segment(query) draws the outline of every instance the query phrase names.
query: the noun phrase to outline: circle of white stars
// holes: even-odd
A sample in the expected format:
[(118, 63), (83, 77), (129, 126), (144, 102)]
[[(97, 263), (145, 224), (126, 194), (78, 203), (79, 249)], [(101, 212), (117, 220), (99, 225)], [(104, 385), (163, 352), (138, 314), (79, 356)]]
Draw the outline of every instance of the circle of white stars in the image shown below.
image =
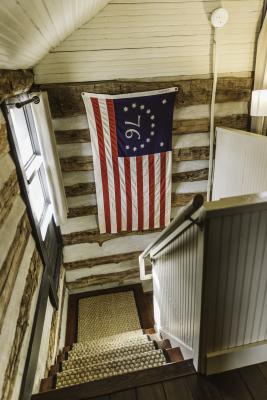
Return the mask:
[[(151, 121), (150, 127), (151, 127), (150, 135), (152, 138), (155, 134), (155, 131), (153, 130), (156, 126), (155, 122), (155, 115), (153, 114), (151, 114), (151, 109), (149, 108), (146, 109), (145, 105), (143, 104), (142, 104), (139, 106), (140, 110), (144, 110), (149, 117)], [(135, 109), (138, 107), (136, 103), (135, 102), (131, 104), (131, 106), (134, 110)], [(128, 112), (130, 107), (124, 106), (123, 109), (124, 112)], [(167, 102), (167, 99), (163, 98), (161, 102), (164, 106)], [(144, 142), (140, 144), (140, 149), (143, 149), (145, 146)], [(149, 136), (145, 141), (146, 143), (150, 143), (151, 140)], [(130, 150), (130, 146), (126, 144), (125, 148), (126, 150)], [(131, 149), (135, 152), (137, 151), (137, 147), (135, 146)], [(160, 147), (162, 147), (164, 146), (164, 142), (160, 142)]]

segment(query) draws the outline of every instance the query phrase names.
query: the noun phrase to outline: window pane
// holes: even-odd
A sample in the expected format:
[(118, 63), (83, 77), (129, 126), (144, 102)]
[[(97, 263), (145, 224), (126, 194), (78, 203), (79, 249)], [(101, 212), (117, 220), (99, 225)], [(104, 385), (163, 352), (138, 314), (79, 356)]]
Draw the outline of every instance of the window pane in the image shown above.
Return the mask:
[(45, 205), (45, 197), (43, 191), (42, 185), (40, 179), (39, 174), (36, 174), (29, 186), (30, 198), (32, 208), (38, 221), (40, 221)]
[(20, 155), (24, 166), (29, 160), (33, 154), (33, 149), (25, 117), (23, 109), (18, 109), (12, 108), (10, 109), (13, 125), (14, 123), (14, 128), (20, 152)]

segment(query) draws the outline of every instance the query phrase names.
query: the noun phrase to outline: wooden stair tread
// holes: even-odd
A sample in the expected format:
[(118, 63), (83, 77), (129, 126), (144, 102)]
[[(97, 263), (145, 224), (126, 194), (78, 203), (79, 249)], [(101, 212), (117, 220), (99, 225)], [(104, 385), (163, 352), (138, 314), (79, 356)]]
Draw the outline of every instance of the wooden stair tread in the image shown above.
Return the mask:
[[(56, 373), (61, 371), (61, 365), (64, 360), (68, 359), (68, 353), (71, 349), (71, 347), (69, 345), (68, 347), (63, 349), (64, 350), (62, 351), (67, 350), (61, 354), (61, 355), (57, 357), (57, 363), (53, 365), (50, 367), (48, 375), (49, 377), (55, 375)], [(171, 346), (170, 341), (167, 339), (163, 339), (165, 340), (155, 341), (154, 340), (155, 347), (156, 349), (160, 349), (164, 350), (165, 349), (169, 349)], [(176, 360), (171, 360), (174, 361), (178, 361), (178, 359)], [(179, 359), (179, 361), (184, 359), (182, 358), (183, 359)], [(170, 359), (170, 357), (167, 358)]]
[(173, 348), (166, 348), (165, 351), (167, 355), (168, 361), (171, 362), (180, 362), (184, 360), (180, 347), (175, 347)]
[(182, 376), (194, 374), (195, 370), (193, 366), (192, 360), (185, 360), (187, 361), (174, 362), (158, 367), (133, 372), (126, 374), (107, 378), (97, 381), (89, 382), (73, 386), (69, 386), (64, 388), (49, 390), (48, 387), (48, 383), (55, 383), (55, 375), (43, 380), (41, 388), (42, 392), (32, 395), (32, 400), (82, 400), (104, 395), (109, 394), (115, 391), (121, 391), (139, 386), (150, 384)]

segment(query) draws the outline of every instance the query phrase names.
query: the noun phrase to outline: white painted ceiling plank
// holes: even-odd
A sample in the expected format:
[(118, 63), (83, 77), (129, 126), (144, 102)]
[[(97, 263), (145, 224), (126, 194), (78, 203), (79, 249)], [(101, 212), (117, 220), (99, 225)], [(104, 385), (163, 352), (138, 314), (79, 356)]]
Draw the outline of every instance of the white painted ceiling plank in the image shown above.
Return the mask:
[(35, 0), (34, 2), (30, 0), (2, 0), (0, 3), (0, 27), (1, 49), (0, 68), (11, 68), (15, 69), (32, 67), (50, 51), (54, 47), (64, 40), (73, 31), (91, 18), (103, 7), (108, 3), (108, 0), (94, 0), (90, 1), (76, 0), (66, 0), (62, 1), (46, 0)]

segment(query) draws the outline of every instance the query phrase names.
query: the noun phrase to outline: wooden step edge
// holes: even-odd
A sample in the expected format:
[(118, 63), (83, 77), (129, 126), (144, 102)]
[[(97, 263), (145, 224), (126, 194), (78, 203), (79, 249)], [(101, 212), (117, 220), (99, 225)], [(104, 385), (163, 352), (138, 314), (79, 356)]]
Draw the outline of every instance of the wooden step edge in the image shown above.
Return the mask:
[(165, 357), (166, 357), (167, 362), (179, 362), (184, 361), (184, 360), (180, 347), (176, 347), (172, 348), (167, 348), (163, 349)]
[(157, 349), (168, 349), (172, 347), (170, 342), (169, 339), (165, 339), (158, 341), (154, 341), (155, 347)]
[[(48, 377), (52, 376), (57, 374), (57, 373), (62, 371), (62, 363), (63, 361), (68, 359), (68, 354), (64, 354), (64, 360), (62, 360), (62, 357), (61, 357), (59, 362), (51, 366), (48, 373)], [(171, 348), (171, 344), (169, 340), (168, 339), (164, 339), (164, 340), (157, 341), (153, 340), (155, 347), (155, 349), (167, 349)], [(68, 353), (67, 350), (66, 353)], [(71, 350), (70, 348), (69, 351)]]
[(70, 351), (71, 349), (72, 351), (72, 345), (68, 345), (68, 346), (63, 347), (62, 352), (65, 353)]
[(146, 328), (148, 329), (143, 329), (143, 333), (149, 335), (157, 333), (154, 328)]
[(48, 377), (52, 376), (57, 374), (57, 373), (62, 371), (62, 363), (57, 363), (53, 365), (52, 365), (49, 370), (48, 375)]
[(155, 334), (151, 334), (147, 335), (149, 339), (149, 340), (158, 341), (163, 340), (163, 339), (160, 334), (156, 333)]
[(57, 376), (56, 374), (51, 376), (50, 376), (47, 378), (42, 379), (40, 383), (39, 391), (44, 393), (47, 392), (51, 392), (51, 390), (55, 390), (56, 386), (56, 382)]
[[(48, 373), (48, 377), (52, 376), (57, 374), (57, 373), (62, 371), (62, 362), (68, 359), (68, 354), (64, 354), (64, 359), (63, 361), (63, 357), (60, 358), (59, 362), (51, 366)], [(153, 340), (155, 347), (155, 349), (169, 349), (171, 346), (169, 339), (165, 339), (163, 340)], [(68, 353), (67, 350), (66, 353)]]
[[(172, 379), (188, 375), (196, 374), (192, 360), (185, 360), (187, 361), (175, 362), (154, 368), (132, 372), (128, 374), (111, 377), (98, 381), (90, 382), (59, 389), (50, 390), (47, 385), (43, 384), (42, 387), (43, 391), (32, 395), (32, 400), (79, 400), (90, 399), (98, 396), (102, 396), (141, 386), (147, 385)], [(52, 377), (48, 378), (51, 382), (53, 377)], [(56, 383), (54, 376), (54, 388)]]

